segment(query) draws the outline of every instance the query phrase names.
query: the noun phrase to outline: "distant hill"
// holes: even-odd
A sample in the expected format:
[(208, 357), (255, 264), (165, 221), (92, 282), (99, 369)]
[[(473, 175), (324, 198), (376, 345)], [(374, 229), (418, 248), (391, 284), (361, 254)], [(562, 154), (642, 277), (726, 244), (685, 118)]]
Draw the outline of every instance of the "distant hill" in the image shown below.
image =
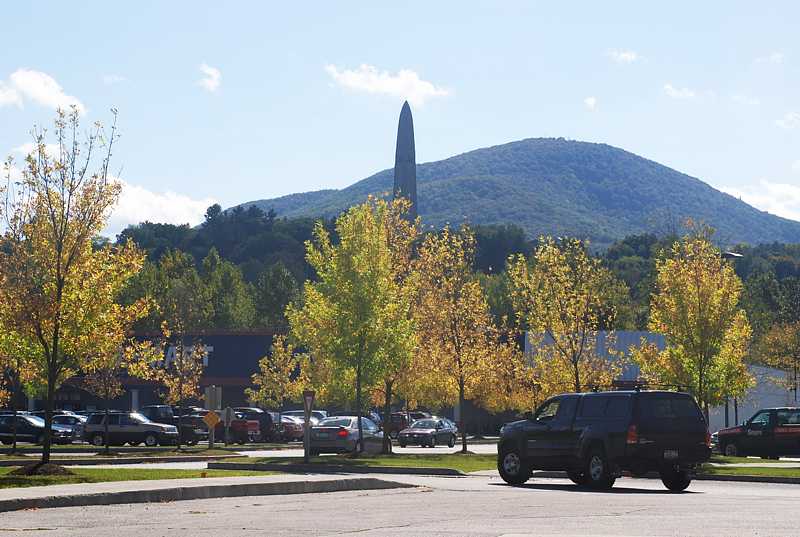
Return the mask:
[[(697, 179), (631, 153), (608, 145), (556, 139), (526, 139), (520, 141), (472, 151), (440, 161), (417, 165), (419, 212), (425, 223), (440, 227), (447, 223), (499, 224), (516, 223), (532, 237), (543, 235), (588, 237), (595, 247), (603, 247), (618, 239), (635, 233), (676, 231), (687, 216), (717, 227), (717, 238), (724, 243), (800, 242), (800, 223), (763, 212)], [(386, 194), (392, 190), (393, 172), (387, 169), (341, 190), (324, 190), (244, 203), (267, 210), (272, 209), (280, 216), (332, 217), (371, 194)]]

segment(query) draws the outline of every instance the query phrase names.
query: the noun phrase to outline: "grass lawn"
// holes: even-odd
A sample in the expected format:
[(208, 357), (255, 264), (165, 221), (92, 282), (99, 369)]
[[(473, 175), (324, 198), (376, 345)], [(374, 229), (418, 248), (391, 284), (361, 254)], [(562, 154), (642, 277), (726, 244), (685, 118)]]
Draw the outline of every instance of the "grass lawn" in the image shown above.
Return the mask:
[[(128, 458), (141, 459), (156, 457), (211, 456), (227, 456), (234, 455), (235, 452), (223, 449), (185, 448), (178, 452), (174, 448), (153, 450), (128, 451), (118, 452), (112, 446), (111, 453), (107, 455), (101, 451), (91, 455), (79, 453), (61, 453), (53, 451), (50, 456), (55, 459), (69, 459), (73, 460), (84, 459), (94, 460), (99, 459)], [(34, 462), (40, 458), (39, 454), (31, 453), (10, 455), (6, 454), (0, 455), (0, 460), (22, 460)]]
[(797, 461), (781, 460), (777, 460), (763, 459), (759, 457), (733, 457), (718, 455), (712, 455), (710, 462), (722, 464), (747, 464), (770, 463), (778, 463), (797, 464)]
[(206, 477), (260, 476), (267, 475), (267, 472), (255, 471), (221, 470), (152, 469), (136, 469), (130, 468), (114, 469), (74, 468), (70, 470), (76, 475), (62, 476), (12, 476), (6, 475), (15, 468), (0, 468), (0, 488), (8, 488), (80, 483), (92, 483), (114, 481), (202, 478), (201, 474), (206, 474)]
[(791, 477), (800, 478), (800, 468), (741, 467), (714, 467), (704, 466), (701, 474), (712, 475), (750, 476), (785, 477)]
[[(465, 455), (457, 454), (395, 454), (391, 455), (364, 455), (354, 459), (348, 455), (313, 457), (309, 460), (313, 464), (367, 466), (391, 466), (449, 468), (459, 470), (463, 472), (469, 472), (492, 469), (496, 468), (496, 455), (490, 454), (469, 454)], [(302, 463), (302, 457), (277, 457), (273, 458), (251, 458), (246, 462), (255, 463), (272, 463), (281, 464)]]

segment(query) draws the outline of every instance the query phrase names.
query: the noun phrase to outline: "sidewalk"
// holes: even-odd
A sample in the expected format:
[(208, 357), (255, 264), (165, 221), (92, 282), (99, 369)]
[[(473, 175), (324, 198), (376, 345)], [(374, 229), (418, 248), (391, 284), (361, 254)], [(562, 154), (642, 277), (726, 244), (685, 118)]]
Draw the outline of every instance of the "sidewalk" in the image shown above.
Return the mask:
[(126, 503), (142, 503), (242, 496), (313, 493), (359, 490), (371, 490), (413, 487), (408, 484), (369, 477), (354, 476), (306, 475), (282, 475), (234, 477), (154, 480), (89, 483), (0, 489), (0, 512), (24, 509), (95, 505), (106, 505)]

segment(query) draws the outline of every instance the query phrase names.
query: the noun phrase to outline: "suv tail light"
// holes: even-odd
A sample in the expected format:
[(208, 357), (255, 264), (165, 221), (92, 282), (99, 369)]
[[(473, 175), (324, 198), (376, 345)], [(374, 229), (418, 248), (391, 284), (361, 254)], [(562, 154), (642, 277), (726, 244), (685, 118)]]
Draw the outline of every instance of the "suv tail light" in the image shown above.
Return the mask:
[(638, 431), (636, 425), (630, 425), (627, 432), (626, 440), (626, 444), (638, 444), (639, 438)]
[(348, 432), (346, 429), (342, 428), (341, 427), (337, 433), (337, 435), (341, 438), (345, 438), (348, 436)]

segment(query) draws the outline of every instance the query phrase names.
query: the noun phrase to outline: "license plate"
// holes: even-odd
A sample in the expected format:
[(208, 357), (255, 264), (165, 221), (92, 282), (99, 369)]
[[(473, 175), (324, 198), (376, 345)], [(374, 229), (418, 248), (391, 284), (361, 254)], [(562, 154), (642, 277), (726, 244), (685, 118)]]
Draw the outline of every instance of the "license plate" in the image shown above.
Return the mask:
[(318, 438), (327, 438), (329, 437), (328, 433), (318, 433)]
[(678, 450), (664, 450), (664, 459), (670, 460), (672, 459), (676, 459), (680, 456)]

